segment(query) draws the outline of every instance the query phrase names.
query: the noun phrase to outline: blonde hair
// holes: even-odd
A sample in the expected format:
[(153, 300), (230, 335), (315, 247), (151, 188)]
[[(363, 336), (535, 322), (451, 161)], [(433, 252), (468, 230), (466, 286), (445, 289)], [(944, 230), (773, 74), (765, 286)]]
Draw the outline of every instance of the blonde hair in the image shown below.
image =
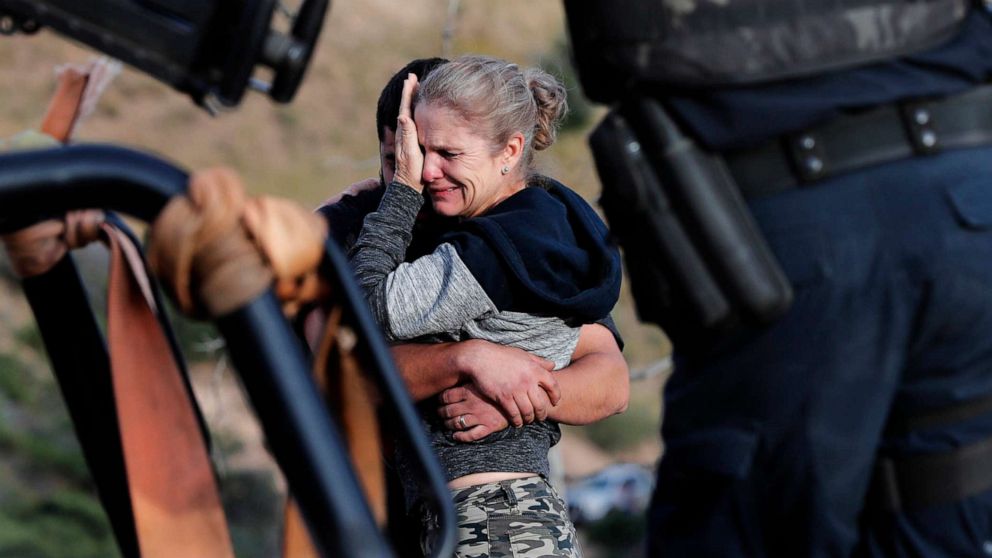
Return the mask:
[(425, 78), (418, 91), (416, 102), (434, 104), (448, 108), (479, 130), (480, 135), (492, 143), (494, 152), (501, 150), (513, 133), (520, 132), (525, 138), (521, 168), (529, 172), (533, 158), (533, 152), (548, 148), (555, 142), (559, 125), (568, 110), (565, 87), (555, 78), (539, 68), (520, 69), (517, 65), (497, 58), (471, 55), (459, 57), (437, 68)]

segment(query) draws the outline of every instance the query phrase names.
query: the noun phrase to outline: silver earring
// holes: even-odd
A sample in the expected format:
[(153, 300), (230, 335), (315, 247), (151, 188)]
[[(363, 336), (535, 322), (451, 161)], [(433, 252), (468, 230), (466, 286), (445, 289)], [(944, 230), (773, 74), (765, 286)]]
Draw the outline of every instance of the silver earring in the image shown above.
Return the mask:
[(501, 173), (504, 175), (508, 174), (510, 171), (510, 167), (508, 166), (504, 166), (503, 168), (502, 166)]

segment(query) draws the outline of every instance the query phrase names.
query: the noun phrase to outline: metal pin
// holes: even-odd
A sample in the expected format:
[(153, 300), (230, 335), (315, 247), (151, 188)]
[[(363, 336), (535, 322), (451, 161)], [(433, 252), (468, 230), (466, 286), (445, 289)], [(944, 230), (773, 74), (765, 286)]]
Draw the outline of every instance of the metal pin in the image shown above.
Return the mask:
[(223, 105), (218, 98), (215, 93), (211, 92), (205, 95), (202, 101), (202, 105), (211, 117), (217, 117), (223, 109)]
[(268, 94), (272, 88), (270, 83), (257, 78), (252, 77), (249, 82), (250, 88), (256, 91), (264, 94)]

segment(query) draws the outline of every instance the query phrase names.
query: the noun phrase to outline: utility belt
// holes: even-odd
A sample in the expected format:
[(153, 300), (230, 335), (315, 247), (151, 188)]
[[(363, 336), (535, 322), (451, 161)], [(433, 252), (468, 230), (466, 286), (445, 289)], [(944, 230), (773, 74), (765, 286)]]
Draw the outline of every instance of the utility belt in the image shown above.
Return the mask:
[(631, 95), (610, 112), (589, 138), (603, 187), (601, 203), (612, 230), (624, 248), (628, 274), (640, 320), (659, 324), (678, 346), (691, 349), (747, 325), (760, 326), (773, 322), (787, 311), (792, 301), (792, 289), (750, 214), (745, 200), (812, 185), (824, 179), (875, 165), (944, 150), (992, 143), (992, 86), (980, 86), (959, 94), (937, 99), (890, 104), (843, 116), (799, 133), (777, 138), (753, 148), (719, 154), (705, 152), (681, 131), (656, 98)]
[(888, 104), (855, 114), (844, 115), (817, 127), (784, 137), (774, 139), (754, 148), (726, 153), (722, 156), (737, 184), (746, 197), (761, 197), (808, 185), (823, 179), (875, 165), (915, 156), (935, 154), (943, 150), (978, 146), (992, 143), (992, 84), (971, 89), (963, 93), (937, 99)]

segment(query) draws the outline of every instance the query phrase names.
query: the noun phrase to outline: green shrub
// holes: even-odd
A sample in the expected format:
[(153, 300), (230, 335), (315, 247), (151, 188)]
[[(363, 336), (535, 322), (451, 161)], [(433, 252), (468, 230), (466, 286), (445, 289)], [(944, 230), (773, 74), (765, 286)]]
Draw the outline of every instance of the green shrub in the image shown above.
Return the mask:
[(212, 350), (208, 348), (212, 341), (222, 338), (212, 323), (190, 319), (181, 314), (171, 303), (167, 302), (168, 315), (178, 344), (186, 362), (198, 362), (216, 359), (218, 355), (216, 350)]
[(596, 545), (602, 547), (607, 557), (630, 558), (641, 553), (646, 533), (646, 519), (642, 514), (635, 515), (613, 510), (602, 519), (594, 523), (588, 525), (585, 529), (590, 541)]
[(247, 558), (274, 556), (278, 554), (280, 535), (282, 500), (277, 493), (272, 475), (266, 471), (254, 471), (242, 470), (225, 474), (221, 481), (221, 493), (229, 524), (232, 540), (237, 556)]
[(584, 426), (581, 430), (587, 438), (601, 448), (607, 451), (616, 451), (630, 448), (652, 437), (658, 436), (659, 415), (656, 409), (649, 405), (632, 402), (626, 412), (592, 424)]
[(30, 384), (31, 380), (26, 372), (27, 368), (16, 356), (5, 353), (0, 353), (0, 394), (7, 398), (13, 403), (24, 403), (30, 401), (33, 395), (33, 391)]
[(40, 354), (44, 354), (44, 345), (42, 337), (36, 323), (33, 320), (20, 327), (15, 331), (15, 340), (22, 345), (30, 348)]
[(119, 555), (109, 524), (101, 509), (92, 495), (80, 491), (63, 489), (49, 496), (22, 502), (8, 510), (0, 512), (0, 556), (14, 556), (26, 558), (101, 558)]
[(51, 433), (37, 432), (13, 431), (0, 424), (0, 448), (17, 455), (29, 465), (23, 473), (27, 476), (38, 477), (54, 476), (79, 486), (87, 486), (90, 482), (89, 472), (79, 447), (74, 443), (62, 448), (58, 442), (59, 437), (76, 442), (71, 432), (56, 436)]

